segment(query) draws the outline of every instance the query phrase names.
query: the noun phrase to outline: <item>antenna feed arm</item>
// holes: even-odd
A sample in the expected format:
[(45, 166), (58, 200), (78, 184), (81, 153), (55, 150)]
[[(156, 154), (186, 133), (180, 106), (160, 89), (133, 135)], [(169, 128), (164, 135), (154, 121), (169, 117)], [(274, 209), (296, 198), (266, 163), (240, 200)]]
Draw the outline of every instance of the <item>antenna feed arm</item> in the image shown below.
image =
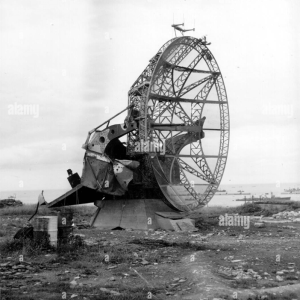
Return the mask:
[(134, 104), (130, 104), (124, 109), (120, 112), (100, 125), (89, 131), (85, 142), (82, 146), (83, 149), (87, 150), (91, 135), (99, 128), (104, 125), (107, 124), (106, 127), (107, 129), (109, 126), (110, 121), (125, 111), (129, 109), (130, 109), (128, 116), (125, 119), (125, 123), (129, 124), (128, 123), (127, 118), (131, 116)]

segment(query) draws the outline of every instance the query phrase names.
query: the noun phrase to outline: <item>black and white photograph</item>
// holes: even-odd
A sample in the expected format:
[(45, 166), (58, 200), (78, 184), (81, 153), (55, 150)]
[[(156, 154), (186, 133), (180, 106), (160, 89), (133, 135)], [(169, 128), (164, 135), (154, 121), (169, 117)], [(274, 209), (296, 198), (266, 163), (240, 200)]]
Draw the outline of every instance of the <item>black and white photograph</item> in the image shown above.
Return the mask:
[(300, 300), (300, 25), (299, 20), (300, 2), (295, 0), (70, 0), (0, 0), (0, 300), (54, 300), (63, 299), (86, 300)]

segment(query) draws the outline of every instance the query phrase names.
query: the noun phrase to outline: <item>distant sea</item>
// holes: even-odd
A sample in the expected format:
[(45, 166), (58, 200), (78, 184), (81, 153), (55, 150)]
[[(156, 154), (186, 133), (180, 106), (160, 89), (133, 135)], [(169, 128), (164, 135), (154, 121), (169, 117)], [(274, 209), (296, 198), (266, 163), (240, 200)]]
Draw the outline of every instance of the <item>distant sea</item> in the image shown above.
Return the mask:
[[(218, 190), (226, 190), (227, 193), (238, 193), (239, 189), (246, 193), (250, 193), (252, 195), (246, 195), (247, 198), (252, 196), (258, 197), (267, 193), (269, 198), (271, 191), (275, 196), (284, 197), (291, 197), (291, 200), (300, 201), (300, 194), (281, 194), (285, 189), (292, 188), (300, 188), (300, 183), (295, 183), (291, 184), (285, 183), (278, 186), (274, 184), (240, 184), (220, 185)], [(33, 204), (37, 203), (38, 196), (42, 190), (23, 190), (19, 189), (14, 191), (0, 191), (0, 200), (5, 199), (10, 196), (16, 195), (16, 199), (21, 201), (25, 204)], [(245, 202), (237, 202), (233, 200), (244, 198), (244, 195), (225, 195), (215, 195), (211, 201), (209, 202), (208, 206), (234, 206), (241, 205)], [(46, 201), (50, 202), (54, 200), (69, 190), (56, 189), (44, 190), (44, 196)], [(197, 190), (197, 185), (195, 185), (195, 189)]]
[(295, 188), (300, 188), (300, 183), (283, 183), (278, 186), (274, 183), (275, 184), (242, 184), (220, 185), (218, 190), (226, 190), (227, 193), (236, 193), (240, 190), (244, 191), (244, 193), (249, 193), (252, 195), (215, 195), (209, 203), (208, 206), (236, 206), (244, 204), (244, 202), (239, 202), (233, 201), (237, 199), (242, 199), (245, 197), (249, 198), (253, 195), (255, 197), (263, 196), (267, 193), (267, 197), (270, 197), (272, 191), (275, 196), (282, 197), (291, 197), (291, 201), (300, 201), (300, 194), (280, 194), (284, 192), (284, 189)]

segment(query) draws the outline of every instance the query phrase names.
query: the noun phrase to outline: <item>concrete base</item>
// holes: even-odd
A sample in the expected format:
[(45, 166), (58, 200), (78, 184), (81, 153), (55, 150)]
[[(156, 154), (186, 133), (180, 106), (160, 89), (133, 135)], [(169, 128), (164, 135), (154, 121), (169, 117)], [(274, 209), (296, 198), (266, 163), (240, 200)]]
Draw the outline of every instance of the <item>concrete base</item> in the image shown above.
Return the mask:
[(162, 200), (158, 199), (128, 199), (124, 200), (104, 200), (102, 208), (98, 207), (98, 208), (91, 220), (91, 225), (100, 229), (107, 230), (118, 228), (126, 229), (147, 230), (152, 229), (156, 229), (160, 228), (160, 227), (155, 216), (155, 212), (165, 212), (174, 213), (175, 211), (166, 205)]

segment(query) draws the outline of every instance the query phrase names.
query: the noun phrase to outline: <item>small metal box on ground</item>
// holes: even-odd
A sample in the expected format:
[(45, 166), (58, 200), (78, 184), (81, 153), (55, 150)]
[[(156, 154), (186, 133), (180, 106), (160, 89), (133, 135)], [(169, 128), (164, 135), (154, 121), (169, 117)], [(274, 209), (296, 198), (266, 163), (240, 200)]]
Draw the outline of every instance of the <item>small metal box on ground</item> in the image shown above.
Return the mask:
[(58, 217), (56, 216), (42, 216), (40, 217), (36, 217), (33, 221), (33, 233), (34, 239), (45, 237), (49, 235), (50, 246), (51, 245), (57, 248), (57, 223)]
[(58, 240), (61, 241), (66, 241), (73, 232), (73, 225), (72, 227), (73, 221), (73, 212), (59, 212), (58, 217)]

